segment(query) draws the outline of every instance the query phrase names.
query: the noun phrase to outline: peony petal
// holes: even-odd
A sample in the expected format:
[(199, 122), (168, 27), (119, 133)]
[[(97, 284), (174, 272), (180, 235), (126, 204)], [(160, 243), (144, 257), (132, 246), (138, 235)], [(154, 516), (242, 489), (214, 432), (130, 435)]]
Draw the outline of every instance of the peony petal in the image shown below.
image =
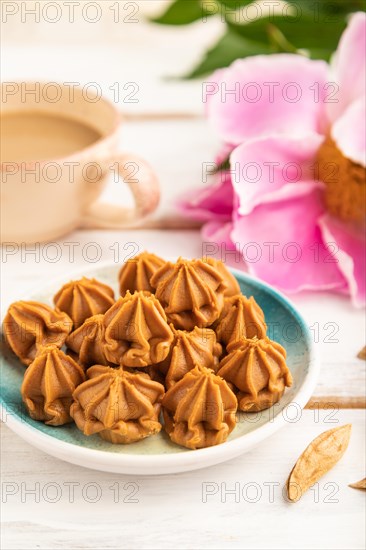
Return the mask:
[(239, 213), (243, 215), (249, 213), (260, 204), (296, 197), (309, 192), (309, 186), (322, 186), (321, 182), (315, 183), (314, 178), (314, 165), (317, 151), (325, 137), (313, 133), (301, 137), (279, 136), (265, 137), (245, 142), (234, 150), (231, 156), (232, 183), (239, 199)]
[[(366, 246), (365, 235), (363, 231), (358, 231), (333, 218), (326, 214), (319, 219), (319, 224), (323, 237), (324, 242), (332, 243), (331, 247), (339, 261), (338, 266), (348, 283), (349, 290), (353, 303), (358, 307), (363, 307), (366, 303)], [(334, 249), (335, 244), (338, 250)]]
[(290, 292), (295, 292), (308, 289), (316, 290), (333, 289), (343, 289), (346, 283), (338, 267), (337, 260), (331, 257), (323, 243), (321, 233), (317, 223), (318, 218), (323, 214), (322, 193), (319, 189), (309, 187), (310, 192), (298, 198), (259, 206), (248, 215), (236, 217), (231, 237), (240, 249), (247, 264), (250, 272), (281, 289)]
[(342, 151), (343, 155), (362, 166), (366, 166), (366, 97), (363, 97), (352, 103), (345, 111), (342, 115), (333, 125), (331, 129), (331, 135), (340, 150)]
[(221, 147), (221, 148), (215, 158), (215, 162), (217, 166), (218, 166), (229, 160), (231, 154), (234, 149), (235, 149), (236, 145), (233, 145), (228, 143), (224, 143)]
[[(209, 177), (210, 184), (202, 188), (197, 187), (189, 190), (180, 197), (176, 204), (178, 211), (185, 216), (189, 218), (204, 222), (214, 219), (220, 222), (231, 220), (233, 208), (233, 190), (231, 180), (230, 171), (223, 170)], [(215, 158), (215, 161), (208, 166), (207, 170), (217, 168), (228, 160), (234, 148), (231, 144), (224, 143)]]
[(331, 64), (331, 79), (338, 84), (339, 89), (332, 99), (329, 95), (329, 102), (327, 102), (327, 108), (331, 122), (336, 120), (352, 102), (366, 93), (366, 14), (361, 11), (352, 15), (349, 20), (349, 23), (340, 40), (338, 47)]
[(233, 190), (231, 180), (230, 173), (225, 171), (214, 176), (215, 182), (201, 189), (193, 189), (182, 196), (177, 204), (178, 210), (184, 215), (192, 219), (202, 221), (206, 221), (214, 219), (218, 221), (227, 221), (231, 219), (233, 207)]
[(279, 133), (303, 134), (307, 132), (323, 132), (325, 124), (325, 111), (323, 99), (326, 92), (325, 86), (328, 68), (326, 62), (310, 60), (299, 55), (287, 54), (278, 54), (269, 56), (255, 56), (235, 61), (230, 67), (214, 75), (213, 81), (216, 85), (219, 78), (217, 94), (211, 96), (207, 106), (208, 116), (213, 126), (224, 141), (237, 145), (250, 138)]
[(232, 222), (228, 222), (224, 224), (212, 221), (206, 224), (202, 229), (201, 233), (203, 242), (202, 245), (202, 256), (215, 257), (230, 266), (243, 271), (247, 271), (247, 267), (244, 262), (239, 250), (236, 247), (231, 238), (233, 226)]
[(231, 240), (232, 222), (221, 223), (215, 221), (211, 221), (204, 225), (201, 231), (202, 238), (204, 243), (213, 243), (218, 244), (220, 248), (226, 247), (226, 249), (231, 251), (235, 250), (235, 246)]

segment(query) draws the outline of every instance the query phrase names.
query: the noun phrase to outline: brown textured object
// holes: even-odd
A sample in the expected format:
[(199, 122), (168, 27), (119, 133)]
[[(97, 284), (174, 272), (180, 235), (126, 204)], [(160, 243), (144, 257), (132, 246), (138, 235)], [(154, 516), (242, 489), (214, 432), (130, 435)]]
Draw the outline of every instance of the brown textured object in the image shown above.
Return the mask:
[(23, 363), (28, 366), (34, 359), (40, 347), (51, 344), (61, 348), (72, 328), (72, 321), (66, 313), (56, 311), (47, 305), (33, 301), (19, 301), (12, 304), (9, 308), (3, 323), (3, 330), (7, 341), (12, 350)]
[(265, 337), (267, 329), (264, 313), (253, 297), (248, 298), (240, 294), (225, 299), (223, 310), (215, 327), (217, 337), (219, 341), (229, 347), (239, 341), (244, 337), (250, 339), (256, 337), (261, 338)]
[(243, 339), (233, 346), (230, 352), (220, 363), (219, 369), (217, 374), (233, 385), (237, 395), (239, 409), (246, 412), (259, 411), (269, 408), (281, 398), (286, 388), (292, 385), (292, 377), (286, 363), (286, 351), (282, 346), (266, 337), (262, 339)]
[(31, 417), (35, 420), (42, 421), (49, 425), (58, 426), (71, 422), (70, 409), (73, 400), (72, 395), (76, 387), (85, 380), (85, 375), (82, 367), (69, 356), (55, 346), (46, 346), (40, 350), (35, 359), (26, 370), (21, 389), (22, 398)]
[(175, 264), (168, 262), (154, 274), (151, 280), (151, 284), (155, 290), (156, 296), (164, 308), (169, 322), (173, 323), (176, 328), (187, 330), (192, 330), (195, 326), (206, 327), (214, 323), (220, 316), (224, 301), (224, 293), (227, 287), (222, 276), (218, 270), (201, 260), (185, 260), (180, 258)]
[(113, 368), (97, 365), (90, 368), (87, 373), (89, 379), (78, 387), (74, 393), (74, 402), (71, 408), (71, 414), (80, 430), (86, 435), (98, 434), (103, 439), (113, 443), (126, 444), (134, 442), (157, 433), (162, 429), (159, 420), (161, 401), (164, 394), (164, 387), (160, 384), (151, 380), (147, 374), (127, 372), (121, 368)]
[(235, 395), (224, 380), (218, 376), (210, 369), (198, 366), (190, 371), (165, 394), (162, 404), (165, 428), (171, 440), (177, 444), (188, 448), (195, 449), (217, 445), (223, 443), (234, 428), (236, 424), (237, 401)]
[(240, 286), (237, 280), (231, 272), (227, 268), (225, 264), (221, 261), (217, 259), (213, 258), (208, 258), (202, 259), (216, 269), (217, 269), (222, 276), (227, 286), (226, 290), (224, 292), (225, 297), (235, 296), (241, 292)]
[(109, 362), (129, 367), (144, 367), (161, 362), (167, 357), (173, 338), (172, 332), (167, 323), (166, 316), (161, 305), (154, 295), (145, 291), (137, 291), (133, 294), (127, 292), (125, 296), (120, 298), (104, 316), (105, 334), (105, 355)]
[(70, 350), (78, 355), (80, 364), (86, 368), (97, 364), (102, 365), (108, 365), (108, 361), (105, 355), (105, 339), (104, 314), (100, 314), (89, 318), (77, 329), (70, 334), (66, 340), (66, 344)]
[(54, 297), (54, 303), (57, 309), (66, 313), (70, 316), (74, 324), (74, 329), (80, 327), (86, 319), (95, 315), (104, 313), (115, 303), (113, 290), (108, 286), (94, 279), (83, 278), (76, 281), (72, 281), (64, 285)]
[(160, 371), (166, 374), (165, 382), (166, 388), (170, 388), (183, 377), (183, 376), (197, 365), (204, 367), (209, 367), (214, 370), (218, 370), (219, 358), (222, 352), (222, 346), (217, 342), (215, 332), (208, 328), (200, 328), (196, 327), (191, 331), (177, 330), (171, 325), (172, 331), (174, 335), (174, 340), (169, 354), (166, 360), (162, 363), (158, 365)]
[(366, 490), (366, 478), (364, 478), (359, 481), (351, 484), (349, 484), (349, 487), (360, 490)]
[(133, 292), (143, 290), (153, 292), (153, 288), (150, 284), (150, 280), (154, 273), (165, 264), (165, 261), (159, 257), (153, 254), (147, 252), (143, 252), (137, 256), (127, 261), (122, 267), (119, 274), (120, 295), (124, 296), (127, 291)]
[(158, 365), (153, 365), (145, 368), (144, 368), (143, 372), (145, 372), (149, 375), (151, 379), (162, 384), (165, 388), (165, 377), (164, 373), (160, 370), (159, 371)]
[(362, 360), (366, 360), (366, 346), (364, 346), (357, 355), (357, 359), (358, 358)]
[(317, 152), (317, 160), (316, 165), (318, 173), (318, 179), (324, 182), (324, 193), (325, 207), (331, 215), (344, 221), (360, 224), (363, 230), (366, 218), (366, 178), (364, 165), (362, 166), (345, 157), (332, 138), (327, 136)]
[(347, 449), (349, 443), (352, 427), (350, 423), (327, 431), (322, 433), (311, 442), (299, 458), (291, 472), (286, 484), (288, 499), (293, 502), (298, 501), (306, 491), (334, 466), (340, 460)]

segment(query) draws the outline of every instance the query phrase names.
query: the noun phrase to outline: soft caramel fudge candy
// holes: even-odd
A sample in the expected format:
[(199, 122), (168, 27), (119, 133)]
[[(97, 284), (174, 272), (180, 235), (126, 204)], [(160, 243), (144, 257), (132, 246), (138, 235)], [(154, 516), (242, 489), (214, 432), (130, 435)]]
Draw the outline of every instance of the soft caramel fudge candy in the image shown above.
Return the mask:
[(195, 327), (192, 331), (176, 330), (171, 324), (171, 328), (174, 335), (174, 340), (169, 354), (166, 360), (157, 365), (160, 371), (166, 374), (165, 383), (166, 387), (170, 388), (178, 381), (189, 371), (197, 365), (210, 368), (217, 370), (222, 351), (222, 347), (216, 340), (216, 335), (214, 331), (208, 328), (201, 328)]
[(144, 252), (127, 261), (122, 267), (119, 274), (120, 295), (124, 296), (127, 291), (133, 292), (142, 290), (152, 292), (154, 291), (150, 283), (151, 278), (157, 270), (165, 264), (164, 260), (157, 256), (148, 252)]
[(216, 333), (218, 340), (229, 348), (230, 346), (243, 338), (251, 338), (256, 337), (261, 338), (265, 336), (267, 329), (264, 314), (262, 310), (253, 297), (248, 298), (241, 294), (225, 298), (224, 307), (219, 319), (215, 327)]
[(132, 443), (157, 433), (161, 430), (159, 416), (164, 389), (162, 385), (154, 381), (145, 373), (134, 373), (128, 372), (122, 368), (114, 368), (96, 365), (87, 370), (88, 380), (79, 386), (74, 393), (74, 402), (71, 408), (71, 414), (80, 430), (86, 435), (98, 434), (103, 439), (113, 443), (124, 444)]
[(193, 449), (217, 445), (224, 442), (236, 425), (237, 398), (224, 380), (215, 374), (211, 369), (197, 366), (190, 371), (165, 394), (162, 403), (165, 429), (172, 441), (179, 445)]
[(97, 364), (102, 365), (108, 365), (108, 361), (105, 355), (105, 336), (104, 315), (100, 314), (89, 318), (78, 328), (70, 334), (66, 340), (66, 344), (70, 350), (77, 354), (80, 363), (83, 367), (87, 368)]
[(225, 297), (233, 296), (241, 292), (239, 283), (232, 273), (228, 269), (223, 262), (217, 259), (208, 257), (202, 261), (206, 261), (210, 265), (217, 269), (222, 276), (227, 287), (224, 293)]
[(151, 280), (151, 284), (155, 291), (156, 296), (164, 308), (169, 322), (174, 324), (176, 328), (187, 330), (193, 330), (195, 326), (206, 327), (214, 323), (221, 313), (224, 302), (224, 293), (227, 287), (222, 276), (216, 268), (201, 260), (185, 260), (180, 258), (175, 264), (168, 262), (154, 274)]
[(63, 286), (54, 297), (54, 303), (57, 309), (68, 314), (74, 323), (74, 330), (82, 325), (86, 319), (92, 316), (105, 313), (114, 303), (114, 292), (109, 286), (94, 279), (89, 279), (84, 277), (80, 280), (72, 281)]
[(41, 348), (35, 359), (26, 370), (21, 389), (22, 397), (30, 416), (35, 420), (42, 421), (49, 425), (58, 426), (71, 422), (70, 411), (70, 407), (73, 400), (72, 394), (76, 387), (85, 380), (84, 370), (69, 356), (55, 346), (52, 345)]
[(172, 332), (167, 322), (166, 316), (161, 305), (154, 295), (146, 291), (137, 291), (133, 294), (127, 292), (125, 296), (118, 299), (112, 308), (104, 315), (105, 335), (105, 356), (112, 363), (129, 367), (145, 367), (163, 361), (168, 355), (173, 338)]
[(228, 382), (232, 384), (237, 394), (239, 409), (243, 411), (260, 411), (268, 408), (279, 401), (287, 387), (292, 386), (292, 377), (286, 362), (286, 350), (280, 345), (266, 337), (262, 339), (247, 339), (243, 338), (232, 347), (228, 355), (221, 360), (218, 374)]
[(23, 363), (28, 366), (34, 359), (40, 347), (50, 344), (54, 344), (61, 349), (68, 335), (72, 329), (72, 321), (67, 314), (61, 312), (57, 312), (47, 305), (34, 301), (19, 301), (12, 304), (9, 308), (3, 323), (3, 330), (7, 341), (12, 350)]

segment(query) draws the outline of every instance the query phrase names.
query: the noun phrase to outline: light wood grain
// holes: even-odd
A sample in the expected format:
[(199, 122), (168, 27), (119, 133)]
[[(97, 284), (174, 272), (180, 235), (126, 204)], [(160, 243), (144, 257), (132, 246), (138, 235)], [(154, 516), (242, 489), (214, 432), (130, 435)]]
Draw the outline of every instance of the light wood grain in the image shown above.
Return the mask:
[(126, 122), (138, 122), (145, 121), (143, 122), (160, 121), (172, 121), (170, 120), (179, 121), (195, 121), (204, 119), (203, 113), (193, 113), (173, 111), (167, 113), (161, 112), (151, 113), (147, 112), (133, 113), (124, 113), (123, 117)]
[(339, 409), (366, 409), (366, 397), (355, 397), (349, 396), (345, 397), (335, 396), (326, 396), (318, 395), (320, 396), (315, 396), (310, 399), (305, 408), (308, 409), (315, 409), (334, 410), (334, 408)]
[[(1, 429), (3, 473), (2, 549), (66, 548), (95, 549), (103, 548), (150, 549), (226, 548), (231, 549), (253, 548), (338, 549), (342, 548), (362, 549), (365, 541), (365, 501), (363, 493), (349, 489), (348, 484), (364, 476), (365, 450), (364, 411), (342, 410), (331, 416), (328, 411), (304, 411), (298, 421), (287, 425), (268, 440), (250, 452), (226, 463), (203, 470), (184, 474), (155, 477), (139, 477), (107, 474), (70, 465), (46, 455), (20, 440), (4, 424)], [(283, 498), (282, 489), (290, 470), (299, 455), (312, 438), (325, 430), (349, 422), (353, 425), (350, 446), (340, 463), (296, 504), (289, 504)], [(99, 502), (91, 503), (82, 497), (87, 486), (87, 499), (97, 494), (89, 483), (96, 484), (100, 494)], [(133, 486), (126, 483), (136, 484), (138, 502), (127, 502)], [(33, 496), (25, 491), (37, 488), (40, 499), (36, 504)], [(120, 486), (119, 502), (114, 502), (113, 486)], [(75, 483), (74, 502), (70, 502), (69, 483)], [(57, 496), (54, 484), (59, 487), (60, 500), (53, 503), (46, 501)], [(234, 490), (236, 482), (239, 495), (227, 494), (225, 503), (225, 489)], [(270, 498), (269, 484), (273, 484), (273, 498)], [(206, 493), (217, 489), (214, 496)], [(4, 503), (4, 488), (8, 494)]]

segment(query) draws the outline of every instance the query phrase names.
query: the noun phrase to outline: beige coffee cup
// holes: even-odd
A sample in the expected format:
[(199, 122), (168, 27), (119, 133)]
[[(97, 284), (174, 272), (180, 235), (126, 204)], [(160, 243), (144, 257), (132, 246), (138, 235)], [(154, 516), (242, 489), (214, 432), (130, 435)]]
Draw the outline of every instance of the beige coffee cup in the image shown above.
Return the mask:
[[(76, 88), (54, 83), (36, 83), (3, 83), (1, 87), (1, 107), (3, 117), (21, 114), (25, 120), (29, 115), (47, 117), (60, 117), (88, 127), (95, 132), (96, 140), (80, 150), (75, 150), (60, 158), (34, 159), (12, 161), (7, 159), (1, 163), (1, 242), (32, 243), (56, 239), (77, 228), (96, 228), (115, 229), (138, 225), (142, 220), (156, 209), (160, 196), (158, 180), (148, 163), (137, 156), (118, 152), (119, 133), (122, 122), (121, 114), (114, 105), (105, 99), (81, 88)], [(134, 208), (104, 203), (98, 200), (111, 174), (121, 176), (121, 180), (130, 187), (134, 200)]]

